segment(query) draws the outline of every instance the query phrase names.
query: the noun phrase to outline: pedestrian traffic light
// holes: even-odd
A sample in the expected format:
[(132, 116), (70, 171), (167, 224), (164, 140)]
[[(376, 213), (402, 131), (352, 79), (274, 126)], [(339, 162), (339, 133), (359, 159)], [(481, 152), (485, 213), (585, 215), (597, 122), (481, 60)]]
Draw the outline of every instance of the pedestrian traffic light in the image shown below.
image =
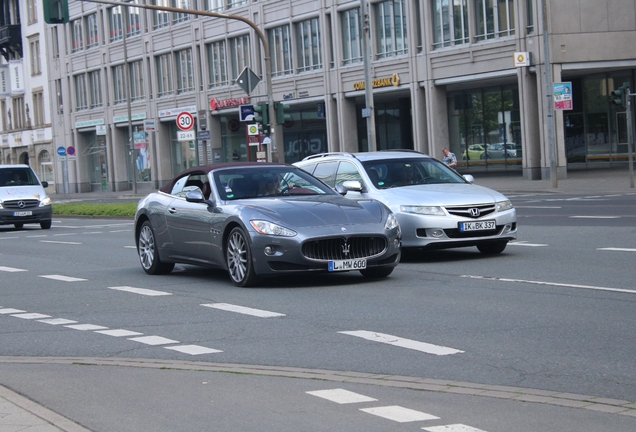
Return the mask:
[(617, 105), (623, 108), (627, 108), (627, 100), (629, 89), (629, 82), (626, 82), (621, 86), (611, 92), (612, 103)]
[(283, 124), (287, 121), (291, 120), (291, 116), (290, 114), (286, 114), (285, 111), (289, 109), (291, 107), (289, 105), (281, 102), (274, 102), (274, 108), (275, 106), (277, 124), (281, 125), (282, 124)]
[(256, 105), (254, 105), (254, 121), (264, 126), (269, 125), (269, 105), (265, 102), (260, 102)]
[(69, 13), (68, 0), (43, 0), (43, 5), (44, 19), (46, 23), (51, 24), (65, 24), (69, 22)]

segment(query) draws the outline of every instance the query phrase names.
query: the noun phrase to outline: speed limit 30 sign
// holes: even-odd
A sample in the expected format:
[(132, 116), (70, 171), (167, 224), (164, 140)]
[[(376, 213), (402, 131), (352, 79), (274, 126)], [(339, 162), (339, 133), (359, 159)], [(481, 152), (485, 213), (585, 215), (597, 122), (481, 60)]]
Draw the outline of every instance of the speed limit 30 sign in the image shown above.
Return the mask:
[(176, 119), (176, 123), (179, 128), (180, 129), (186, 131), (191, 129), (194, 125), (194, 120), (193, 115), (188, 112), (182, 112), (177, 115)]

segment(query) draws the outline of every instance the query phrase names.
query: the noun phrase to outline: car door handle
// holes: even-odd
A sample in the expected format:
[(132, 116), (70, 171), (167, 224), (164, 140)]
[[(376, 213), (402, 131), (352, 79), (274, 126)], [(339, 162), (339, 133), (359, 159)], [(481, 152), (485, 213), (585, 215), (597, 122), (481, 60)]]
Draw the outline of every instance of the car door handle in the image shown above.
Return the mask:
[(168, 212), (172, 214), (176, 214), (177, 212), (176, 208), (172, 207), (168, 209)]

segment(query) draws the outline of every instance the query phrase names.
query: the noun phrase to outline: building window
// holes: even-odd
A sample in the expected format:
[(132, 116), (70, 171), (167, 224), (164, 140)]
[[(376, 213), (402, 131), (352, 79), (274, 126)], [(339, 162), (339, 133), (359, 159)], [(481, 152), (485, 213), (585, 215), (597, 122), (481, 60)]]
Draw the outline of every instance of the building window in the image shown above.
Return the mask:
[(39, 177), (41, 181), (46, 181), (50, 183), (48, 184), (53, 184), (54, 180), (53, 169), (53, 164), (51, 156), (49, 152), (44, 149), (39, 155), (39, 162), (40, 168)]
[(27, 0), (28, 16), (28, 24), (32, 24), (37, 22), (37, 15), (36, 0)]
[(1, 128), (2, 131), (5, 131), (9, 130), (9, 123), (7, 119), (7, 112), (6, 101), (4, 98), (0, 99), (0, 114), (2, 123)]
[(534, 15), (533, 0), (526, 0), (527, 25), (527, 33), (530, 34), (534, 33)]
[(12, 97), (12, 110), (11, 110), (13, 118), (13, 129), (21, 129), (25, 127), (25, 113), (24, 106), (25, 108), (24, 100), (23, 96)]
[(467, 0), (436, 0), (432, 3), (433, 11), (433, 18), (434, 46), (435, 49), (459, 44), (465, 44), (469, 42)]
[(514, 4), (513, 0), (475, 0), (476, 38), (478, 41), (493, 38), (514, 35), (515, 28), (514, 23)]
[(78, 19), (71, 22), (72, 28), (72, 52), (76, 52), (83, 49), (83, 41), (82, 20)]
[(129, 63), (129, 71), (130, 89), (131, 101), (134, 101), (143, 99), (145, 95), (144, 89), (144, 85), (143, 64), (141, 60)]
[(109, 40), (112, 42), (123, 38), (123, 29), (122, 6), (117, 6), (109, 9), (109, 19), (110, 33)]
[(90, 101), (90, 107), (93, 108), (101, 107), (103, 104), (102, 98), (101, 77), (100, 70), (89, 72)]
[[(173, 12), (172, 18), (174, 23), (186, 22), (190, 19), (190, 15), (186, 13), (177, 12)], [(172, 7), (182, 9), (191, 9), (189, 0), (172, 0)]]
[(56, 99), (57, 105), (57, 114), (60, 115), (64, 114), (63, 104), (62, 85), (62, 80), (58, 78), (55, 82)]
[(405, 4), (405, 0), (389, 0), (374, 5), (375, 9), (376, 25), (376, 37), (377, 53), (379, 58), (395, 56), (396, 55), (408, 53), (407, 32), (407, 24)]
[(192, 51), (191, 49), (186, 49), (178, 52), (177, 57), (178, 66), (177, 71), (177, 92), (182, 93), (195, 90), (193, 70)]
[(87, 91), (86, 84), (86, 78), (85, 74), (82, 74), (74, 76), (75, 85), (76, 105), (76, 111), (88, 109)]
[(119, 65), (112, 68), (113, 76), (113, 80), (114, 100), (115, 104), (126, 102), (126, 93), (124, 71), (124, 65)]
[[(249, 35), (243, 35), (230, 39), (230, 56), (232, 63), (232, 76), (238, 77), (245, 67), (250, 66), (250, 46)], [(270, 56), (272, 48), (270, 44)]]
[(356, 8), (341, 12), (342, 39), (343, 47), (343, 64), (345, 65), (362, 61), (362, 26), (360, 14), (360, 8)]
[[(153, 10), (153, 28), (155, 29), (168, 26), (170, 23), (170, 12), (161, 10)], [(152, 4), (157, 6), (170, 7), (170, 0), (153, 0)]]
[(172, 61), (172, 55), (170, 54), (159, 55), (156, 59), (157, 73), (157, 87), (158, 96), (162, 96), (173, 93), (173, 83), (172, 78), (173, 74)]
[(86, 20), (86, 47), (88, 48), (96, 46), (99, 44), (98, 27), (97, 13), (87, 15)]
[[(126, 33), (128, 37), (139, 35), (141, 31), (140, 8), (136, 7), (127, 7), (128, 13), (128, 19)], [(138, 0), (134, 0), (130, 3), (138, 3)]]
[(30, 53), (31, 71), (31, 76), (39, 75), (42, 73), (41, 68), (40, 52), (40, 48), (39, 37), (36, 37), (29, 40)]
[(227, 62), (225, 46), (225, 41), (217, 41), (207, 45), (209, 80), (209, 87), (215, 87), (229, 84), (227, 66)]
[(60, 57), (59, 42), (59, 37), (58, 26), (51, 26), (52, 43), (52, 47), (53, 53), (52, 51), (53, 58), (57, 59)]
[(44, 107), (43, 92), (40, 91), (32, 93), (33, 107), (34, 127), (40, 127), (45, 125), (44, 112)]
[(284, 75), (293, 73), (292, 66), (291, 40), (290, 33), (290, 27), (285, 25), (269, 30), (269, 42), (271, 62), (271, 67), (272, 75), (275, 76)]
[(249, 4), (249, 0), (227, 0), (227, 2), (228, 8), (232, 8), (241, 6), (248, 5)]
[(223, 10), (224, 2), (224, 0), (205, 0), (205, 10), (208, 11), (219, 11)]
[(298, 71), (300, 72), (322, 68), (321, 45), (321, 37), (318, 18), (315, 18), (303, 21), (296, 24), (297, 28), (298, 63)]

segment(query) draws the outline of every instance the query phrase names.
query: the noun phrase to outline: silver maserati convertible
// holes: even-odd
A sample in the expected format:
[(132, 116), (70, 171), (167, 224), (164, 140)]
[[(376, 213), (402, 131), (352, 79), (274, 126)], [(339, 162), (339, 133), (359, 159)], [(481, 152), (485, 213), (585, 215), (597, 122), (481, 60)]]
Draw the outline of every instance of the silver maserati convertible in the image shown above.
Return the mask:
[(240, 164), (219, 164), (195, 167), (184, 171), (159, 190), (140, 200), (135, 217), (135, 239), (142, 268), (149, 274), (165, 274), (171, 272), (176, 262), (226, 269), (233, 283), (238, 286), (254, 286), (261, 277), (298, 272), (336, 272), (357, 270), (366, 277), (379, 278), (389, 276), (400, 260), (401, 232), (396, 217), (384, 204), (372, 199), (351, 200), (342, 196), (347, 190), (336, 191), (299, 168), (285, 164), (244, 163)]

